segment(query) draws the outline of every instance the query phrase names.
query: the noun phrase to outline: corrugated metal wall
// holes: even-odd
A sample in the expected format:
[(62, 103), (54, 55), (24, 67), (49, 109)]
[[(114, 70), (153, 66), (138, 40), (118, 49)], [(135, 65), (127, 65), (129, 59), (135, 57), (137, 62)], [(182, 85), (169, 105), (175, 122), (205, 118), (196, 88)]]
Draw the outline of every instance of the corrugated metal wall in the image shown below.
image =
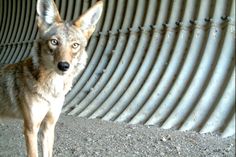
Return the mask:
[[(165, 129), (172, 128), (183, 130), (195, 130), (202, 133), (211, 132), (218, 132), (224, 137), (235, 135), (235, 0), (159, 0), (106, 0), (104, 13), (95, 33), (88, 44), (89, 63), (84, 72), (77, 78), (73, 89), (67, 96), (63, 112), (70, 115), (92, 118), (100, 118), (105, 120), (138, 124), (157, 125)], [(35, 20), (36, 13), (35, 8), (36, 0), (0, 0), (0, 63), (14, 63), (30, 55), (30, 50), (37, 35)], [(68, 20), (76, 18), (93, 4), (96, 0), (55, 0), (63, 18)]]

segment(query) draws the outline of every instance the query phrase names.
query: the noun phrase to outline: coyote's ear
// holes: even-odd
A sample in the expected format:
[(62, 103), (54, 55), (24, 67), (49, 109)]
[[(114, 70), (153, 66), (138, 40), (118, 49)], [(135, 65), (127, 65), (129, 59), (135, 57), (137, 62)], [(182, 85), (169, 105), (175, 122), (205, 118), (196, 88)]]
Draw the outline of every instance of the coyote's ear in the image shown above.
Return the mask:
[(89, 39), (92, 34), (95, 30), (95, 27), (102, 13), (103, 7), (103, 3), (102, 1), (98, 1), (96, 4), (83, 14), (80, 18), (75, 21), (74, 20), (74, 25), (82, 30), (86, 38)]
[(38, 15), (37, 19), (38, 27), (42, 29), (44, 29), (48, 27), (54, 23), (57, 22), (57, 23), (62, 21), (58, 11), (56, 5), (53, 0), (38, 0), (37, 3), (37, 11)]

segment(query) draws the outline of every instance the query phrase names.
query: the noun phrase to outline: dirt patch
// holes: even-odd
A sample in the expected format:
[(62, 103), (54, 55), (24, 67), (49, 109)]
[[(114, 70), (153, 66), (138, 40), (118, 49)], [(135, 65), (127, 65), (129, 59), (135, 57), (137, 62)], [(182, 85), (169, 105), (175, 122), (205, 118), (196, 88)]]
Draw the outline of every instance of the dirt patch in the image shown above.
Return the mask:
[[(220, 156), (235, 157), (235, 136), (227, 138), (221, 138), (214, 134), (201, 134), (194, 132), (183, 132), (171, 130), (164, 130), (153, 126), (133, 125), (107, 122), (95, 119), (88, 119), (62, 115), (57, 123), (54, 148), (54, 156), (57, 157), (140, 157), (173, 156), (178, 157), (189, 156), (193, 157), (210, 156), (214, 157)], [(22, 121), (18, 120), (4, 120), (0, 125), (0, 157), (25, 157), (25, 146), (24, 137), (22, 133)]]

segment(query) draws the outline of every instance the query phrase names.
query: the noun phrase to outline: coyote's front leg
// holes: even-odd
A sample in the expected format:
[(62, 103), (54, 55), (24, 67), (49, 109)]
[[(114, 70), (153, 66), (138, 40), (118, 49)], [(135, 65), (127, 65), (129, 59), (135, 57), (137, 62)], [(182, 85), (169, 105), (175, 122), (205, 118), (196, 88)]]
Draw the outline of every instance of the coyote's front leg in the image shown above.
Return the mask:
[(42, 145), (43, 153), (43, 157), (52, 157), (53, 146), (54, 140), (54, 134), (55, 126), (56, 122), (52, 122), (45, 120), (42, 125)]
[(57, 121), (61, 112), (61, 108), (63, 104), (59, 105), (54, 107), (54, 105), (49, 112), (48, 112), (41, 125), (42, 133), (42, 141), (43, 157), (52, 157), (53, 148), (55, 127)]
[(34, 124), (32, 125), (25, 121), (24, 124), (24, 131), (25, 139), (27, 150), (27, 156), (30, 157), (38, 157), (38, 151), (37, 140), (37, 136), (39, 128), (39, 125), (34, 125)]
[(41, 123), (43, 120), (48, 110), (48, 108), (46, 105), (35, 103), (34, 103), (28, 107), (25, 107), (24, 105), (24, 131), (25, 139), (27, 150), (27, 156), (30, 157), (38, 157), (38, 146), (37, 139), (38, 133)]

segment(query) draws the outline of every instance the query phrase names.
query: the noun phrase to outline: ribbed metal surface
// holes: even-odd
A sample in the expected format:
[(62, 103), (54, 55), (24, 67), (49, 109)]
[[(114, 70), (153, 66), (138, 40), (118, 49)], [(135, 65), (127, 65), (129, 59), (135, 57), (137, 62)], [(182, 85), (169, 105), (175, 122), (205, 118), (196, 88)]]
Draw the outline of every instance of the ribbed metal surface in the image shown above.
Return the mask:
[[(67, 96), (63, 112), (70, 115), (92, 118), (100, 118), (105, 120), (138, 124), (157, 125), (165, 129), (172, 128), (183, 130), (195, 130), (202, 133), (211, 132), (218, 132), (224, 137), (235, 135), (235, 0), (206, 0), (202, 1), (196, 0), (164, 0), (160, 1), (154, 0), (106, 0), (104, 13), (95, 33), (92, 37), (88, 45), (89, 62), (84, 72), (76, 79), (74, 87)], [(14, 63), (28, 56), (33, 43), (37, 35), (37, 29), (35, 23), (35, 7), (36, 1), (26, 0), (0, 0), (0, 63)], [(58, 0), (56, 2), (63, 18), (69, 20), (77, 17), (95, 3), (95, 0)]]

